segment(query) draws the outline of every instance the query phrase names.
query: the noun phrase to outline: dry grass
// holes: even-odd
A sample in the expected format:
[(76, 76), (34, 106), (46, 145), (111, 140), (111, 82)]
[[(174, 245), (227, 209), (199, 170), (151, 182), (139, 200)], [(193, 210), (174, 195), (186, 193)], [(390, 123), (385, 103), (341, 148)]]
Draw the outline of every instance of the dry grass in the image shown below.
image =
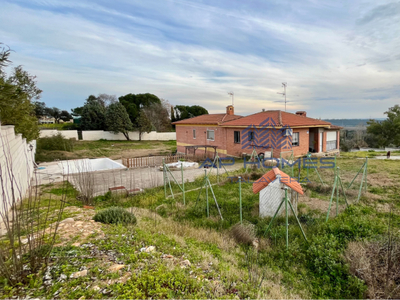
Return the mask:
[[(232, 250), (235, 246), (233, 239), (226, 234), (220, 233), (214, 230), (208, 230), (201, 228), (195, 228), (186, 223), (177, 222), (168, 218), (164, 218), (146, 209), (134, 208), (130, 209), (135, 215), (138, 219), (138, 226), (143, 228), (152, 232), (156, 232), (171, 235), (175, 237), (180, 240), (183, 238), (192, 238), (202, 242), (215, 244), (221, 249), (228, 251)], [(141, 222), (139, 221), (145, 217), (155, 220), (154, 226), (149, 226), (149, 222)]]
[(350, 265), (350, 270), (352, 274), (365, 281), (368, 287), (367, 294), (367, 298), (385, 298), (389, 298), (393, 299), (400, 298), (400, 245), (399, 240), (395, 239), (386, 239), (384, 240), (369, 242), (350, 242), (346, 251), (345, 256)]

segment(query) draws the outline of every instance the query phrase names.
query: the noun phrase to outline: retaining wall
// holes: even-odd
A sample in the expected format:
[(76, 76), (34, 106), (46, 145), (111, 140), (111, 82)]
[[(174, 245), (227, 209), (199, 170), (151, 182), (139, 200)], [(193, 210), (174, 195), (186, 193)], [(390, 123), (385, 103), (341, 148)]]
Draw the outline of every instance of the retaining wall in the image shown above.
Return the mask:
[(21, 134), (15, 134), (14, 130), (14, 126), (8, 125), (10, 126), (0, 126), (0, 174), (1, 178), (0, 183), (0, 212), (2, 213), (9, 210), (14, 198), (14, 201), (18, 201), (25, 197), (32, 178), (34, 167), (34, 158), (36, 150), (36, 141), (29, 142), (28, 144)]

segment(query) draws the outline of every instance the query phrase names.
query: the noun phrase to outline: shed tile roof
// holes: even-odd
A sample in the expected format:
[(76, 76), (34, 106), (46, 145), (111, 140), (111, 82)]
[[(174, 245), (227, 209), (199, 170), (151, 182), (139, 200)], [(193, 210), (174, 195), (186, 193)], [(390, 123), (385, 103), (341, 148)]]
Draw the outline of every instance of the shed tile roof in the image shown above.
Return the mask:
[(183, 124), (214, 124), (218, 125), (223, 122), (231, 121), (237, 119), (241, 118), (243, 117), (238, 115), (218, 114), (205, 114), (199, 116), (174, 122), (172, 124), (178, 125)]
[(331, 123), (324, 121), (307, 117), (294, 114), (278, 110), (271, 110), (254, 114), (234, 120), (230, 121), (224, 121), (222, 126), (265, 126), (265, 124), (274, 124), (274, 126), (288, 126), (292, 127), (301, 126), (315, 126), (319, 125), (324, 126), (331, 126)]
[(303, 195), (304, 193), (299, 182), (292, 178), (288, 175), (280, 170), (276, 167), (272, 167), (274, 168), (265, 174), (259, 179), (253, 183), (253, 193), (256, 193), (255, 194), (259, 192), (266, 187), (270, 183), (277, 179), (277, 176), (281, 175), (280, 176), (280, 182), (284, 184), (299, 193)]

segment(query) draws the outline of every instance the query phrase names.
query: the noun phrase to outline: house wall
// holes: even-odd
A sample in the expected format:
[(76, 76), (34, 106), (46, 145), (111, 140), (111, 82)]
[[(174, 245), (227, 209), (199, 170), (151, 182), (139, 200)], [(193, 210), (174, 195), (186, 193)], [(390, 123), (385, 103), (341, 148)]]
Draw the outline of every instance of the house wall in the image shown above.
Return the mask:
[[(8, 125), (10, 126), (0, 126), (0, 177), (1, 175), (0, 187), (1, 191), (0, 196), (0, 213), (3, 213), (9, 210), (14, 198), (17, 202), (18, 201), (25, 197), (31, 182), (31, 178), (33, 174), (34, 166), (34, 157), (36, 150), (36, 142), (34, 141), (27, 143), (21, 134), (15, 134), (14, 130), (14, 126)], [(29, 145), (32, 144), (32, 152)]]
[[(223, 157), (227, 154), (226, 147), (226, 132), (225, 128), (214, 125), (177, 125), (176, 127), (177, 147), (177, 151), (181, 153), (185, 153), (185, 146), (205, 145), (218, 146), (217, 151), (219, 155)], [(207, 130), (214, 130), (214, 141), (207, 139)], [(204, 149), (200, 148), (196, 150), (196, 156), (197, 154), (201, 155), (205, 153)], [(193, 138), (193, 132), (194, 128), (196, 131), (196, 138)], [(209, 152), (213, 153), (213, 149), (208, 149)]]
[[(185, 146), (194, 145), (211, 145), (218, 146), (217, 150), (220, 156), (234, 156), (241, 157), (244, 153), (250, 155), (254, 149), (243, 146), (243, 128), (227, 128), (214, 126), (200, 125), (177, 125), (176, 128), (178, 152), (185, 153)], [(319, 141), (320, 137), (319, 133), (324, 128), (319, 128), (311, 132), (309, 128), (294, 128), (292, 133), (299, 133), (299, 146), (293, 146), (291, 149), (281, 149), (276, 146), (273, 150), (273, 156), (279, 158), (282, 152), (282, 157), (288, 156), (292, 148), (293, 152), (293, 156), (301, 156), (307, 154), (309, 151), (309, 135), (314, 133), (314, 139), (317, 144), (316, 148), (319, 152)], [(214, 130), (215, 134), (215, 141), (206, 140), (206, 130)], [(234, 131), (241, 131), (241, 144), (234, 143)], [(260, 147), (255, 146), (257, 153), (270, 152), (272, 148)], [(326, 152), (326, 132), (323, 130), (323, 151)], [(204, 154), (204, 149), (199, 148), (196, 152), (196, 154)], [(193, 138), (193, 129), (196, 129), (196, 139)], [(289, 143), (289, 136), (285, 139)]]

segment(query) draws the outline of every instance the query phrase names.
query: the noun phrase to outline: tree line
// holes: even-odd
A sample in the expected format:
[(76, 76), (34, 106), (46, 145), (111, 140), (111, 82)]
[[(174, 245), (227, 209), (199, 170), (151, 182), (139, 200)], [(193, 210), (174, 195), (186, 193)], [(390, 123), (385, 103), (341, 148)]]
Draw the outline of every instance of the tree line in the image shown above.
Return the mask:
[(29, 141), (39, 137), (38, 119), (45, 117), (53, 117), (56, 123), (70, 120), (73, 116), (80, 120), (80, 124), (75, 125), (81, 130), (107, 130), (117, 133), (122, 133), (129, 141), (129, 131), (137, 130), (141, 139), (142, 132), (148, 132), (155, 130), (160, 132), (173, 130), (172, 122), (208, 113), (207, 109), (196, 105), (190, 106), (178, 105), (174, 107), (167, 101), (149, 93), (141, 94), (128, 94), (118, 98), (113, 95), (101, 94), (97, 96), (91, 95), (86, 99), (83, 106), (74, 108), (70, 112), (54, 107), (47, 107), (45, 103), (39, 101), (43, 91), (37, 87), (36, 77), (26, 71), (20, 66), (15, 67), (9, 75), (5, 70), (11, 63), (10, 57), (11, 49), (0, 42), (0, 121), (2, 125), (15, 125), (15, 133), (20, 134)]
[(139, 139), (140, 141), (143, 133), (152, 131), (165, 132), (173, 130), (173, 127), (171, 123), (186, 118), (203, 114), (208, 114), (207, 110), (199, 106), (184, 106), (180, 105), (173, 107), (167, 100), (161, 99), (155, 95), (150, 93), (140, 94), (134, 94), (130, 93), (118, 98), (114, 95), (100, 94), (98, 96), (90, 95), (85, 101), (83, 106), (72, 109), (72, 115), (76, 117), (80, 117), (80, 128), (83, 130), (107, 130), (116, 133), (121, 133), (130, 141), (129, 132), (134, 130), (139, 132)]

